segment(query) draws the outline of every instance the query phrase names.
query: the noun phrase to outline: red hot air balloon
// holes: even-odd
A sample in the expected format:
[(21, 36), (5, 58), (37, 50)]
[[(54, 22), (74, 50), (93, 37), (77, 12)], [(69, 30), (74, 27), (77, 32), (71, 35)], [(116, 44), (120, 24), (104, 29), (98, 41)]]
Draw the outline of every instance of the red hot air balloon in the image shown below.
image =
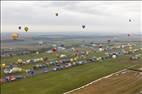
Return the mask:
[(55, 47), (54, 49), (53, 47), (52, 52), (56, 52), (57, 51)]

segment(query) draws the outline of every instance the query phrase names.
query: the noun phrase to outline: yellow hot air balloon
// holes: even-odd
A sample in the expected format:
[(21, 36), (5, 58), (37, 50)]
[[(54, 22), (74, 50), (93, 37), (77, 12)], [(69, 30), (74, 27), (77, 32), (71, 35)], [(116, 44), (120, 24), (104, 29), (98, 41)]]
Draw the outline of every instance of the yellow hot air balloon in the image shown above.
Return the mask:
[(70, 60), (72, 63), (74, 61), (72, 57)]
[(29, 29), (30, 28), (26, 27), (23, 29), (27, 32)]
[(17, 40), (19, 36), (18, 33), (13, 33), (11, 36), (13, 40)]
[(2, 64), (1, 67), (4, 68), (6, 67), (6, 64)]
[(23, 60), (22, 59), (18, 59), (16, 63), (18, 64), (22, 64), (23, 62)]

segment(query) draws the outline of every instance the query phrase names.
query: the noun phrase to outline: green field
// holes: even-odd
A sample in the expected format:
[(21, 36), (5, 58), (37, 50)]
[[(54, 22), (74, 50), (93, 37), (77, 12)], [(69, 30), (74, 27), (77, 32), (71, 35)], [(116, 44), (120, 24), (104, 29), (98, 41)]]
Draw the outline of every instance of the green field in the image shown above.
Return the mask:
[(128, 57), (119, 57), (119, 58), (112, 60), (107, 60), (102, 63), (98, 62), (99, 63), (90, 63), (82, 65), (67, 69), (55, 72), (51, 72), (46, 74), (41, 74), (31, 78), (28, 78), (21, 80), (9, 83), (3, 84), (1, 87), (1, 94), (61, 94), (65, 92), (81, 86), (90, 82), (101, 77), (117, 71), (125, 68), (137, 64), (132, 61), (129, 60)]
[[(61, 94), (63, 93), (79, 87), (97, 79), (112, 73), (117, 71), (121, 70), (130, 66), (136, 65), (138, 65), (134, 67), (138, 67), (142, 66), (142, 58), (138, 60), (132, 61), (130, 60), (128, 55), (124, 55), (126, 56), (121, 56), (115, 59), (109, 59), (95, 63), (89, 63), (77, 66), (76, 66), (66, 69), (54, 72), (39, 74), (33, 77), (31, 77), (17, 81), (12, 82), (3, 84), (1, 86), (1, 94)], [(24, 60), (38, 58), (43, 57), (47, 57), (50, 59), (57, 59), (57, 56), (54, 54), (49, 54), (44, 52), (44, 53), (37, 54), (33, 53), (32, 54), (24, 55), (9, 57), (1, 58), (1, 63), (10, 64), (10, 63), (14, 63), (20, 58)], [(93, 56), (99, 57), (105, 55), (104, 52), (98, 52), (90, 51), (89, 55), (86, 57), (89, 58)], [(29, 65), (23, 65), (22, 68), (30, 68), (34, 65), (31, 64), (27, 64)], [(69, 52), (65, 51), (62, 53), (65, 54), (69, 56), (72, 56), (73, 52)], [(3, 72), (1, 72), (1, 76), (4, 76)], [(80, 49), (89, 51), (89, 49), (87, 49)], [(142, 51), (141, 51), (137, 53), (142, 53)]]

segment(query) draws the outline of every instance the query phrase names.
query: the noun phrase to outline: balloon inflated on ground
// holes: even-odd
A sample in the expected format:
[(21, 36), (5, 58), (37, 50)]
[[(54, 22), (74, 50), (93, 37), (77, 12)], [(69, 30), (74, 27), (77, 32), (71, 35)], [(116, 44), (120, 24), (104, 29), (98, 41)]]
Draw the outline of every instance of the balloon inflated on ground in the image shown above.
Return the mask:
[(52, 52), (56, 53), (55, 52), (58, 50), (56, 48), (52, 48)]
[(4, 68), (6, 67), (6, 64), (1, 64), (1, 67)]

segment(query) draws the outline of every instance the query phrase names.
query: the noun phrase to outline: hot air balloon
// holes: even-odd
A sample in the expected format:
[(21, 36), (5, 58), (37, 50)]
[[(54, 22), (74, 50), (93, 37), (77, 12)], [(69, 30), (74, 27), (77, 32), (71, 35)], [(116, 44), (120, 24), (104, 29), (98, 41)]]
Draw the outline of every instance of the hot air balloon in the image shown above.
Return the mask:
[(1, 67), (4, 68), (6, 67), (6, 64), (2, 64)]
[(132, 35), (128, 34), (127, 36), (128, 36), (129, 43), (130, 41), (130, 36)]
[(129, 23), (130, 22), (133, 20), (129, 19)]
[(22, 59), (18, 59), (17, 62), (17, 64), (22, 64), (23, 60)]
[(29, 29), (30, 28), (26, 27), (23, 29), (27, 32)]
[(40, 46), (43, 45), (43, 41), (39, 41), (38, 43)]
[(19, 26), (18, 29), (21, 30), (21, 26)]
[(58, 16), (58, 13), (56, 13), (56, 16)]
[(56, 48), (54, 48), (53, 47), (52, 52), (56, 52)]
[(110, 41), (112, 40), (108, 40), (108, 43), (112, 42)]
[(85, 25), (82, 25), (83, 30), (85, 27)]
[(64, 47), (64, 44), (61, 44), (60, 47)]
[(17, 33), (13, 33), (11, 36), (13, 40), (17, 40), (19, 36)]

